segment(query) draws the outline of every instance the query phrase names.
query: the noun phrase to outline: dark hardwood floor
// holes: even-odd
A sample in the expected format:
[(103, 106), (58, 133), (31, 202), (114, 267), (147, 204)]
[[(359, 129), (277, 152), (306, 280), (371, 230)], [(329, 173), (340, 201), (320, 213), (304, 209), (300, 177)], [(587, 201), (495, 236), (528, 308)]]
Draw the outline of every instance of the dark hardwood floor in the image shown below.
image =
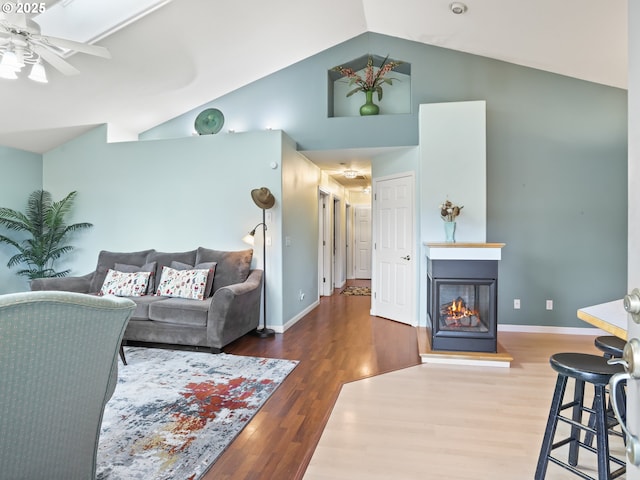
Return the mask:
[(363, 296), (347, 296), (337, 293), (329, 297), (323, 297), (319, 306), (284, 333), (268, 339), (246, 336), (226, 347), (223, 351), (233, 354), (298, 360), (299, 364), (203, 478), (207, 480), (244, 479), (294, 480), (302, 478), (343, 383), (419, 364), (416, 329), (411, 326), (369, 315), (371, 297)]

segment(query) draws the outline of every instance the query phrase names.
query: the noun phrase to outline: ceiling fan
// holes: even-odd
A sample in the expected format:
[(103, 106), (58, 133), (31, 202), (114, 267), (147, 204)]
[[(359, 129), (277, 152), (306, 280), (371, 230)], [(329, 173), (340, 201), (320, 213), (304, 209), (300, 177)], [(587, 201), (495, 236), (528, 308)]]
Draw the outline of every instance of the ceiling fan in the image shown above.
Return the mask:
[(77, 52), (111, 59), (110, 53), (105, 47), (87, 44), (66, 39), (42, 35), (40, 31), (40, 26), (26, 13), (17, 13), (19, 4), (9, 1), (4, 2), (0, 14), (0, 51), (2, 58), (0, 65), (0, 78), (17, 78), (16, 74), (27, 64), (33, 65), (29, 78), (36, 81), (46, 82), (46, 75), (42, 61), (47, 63), (65, 75), (75, 75), (81, 72), (64, 59), (67, 55)]

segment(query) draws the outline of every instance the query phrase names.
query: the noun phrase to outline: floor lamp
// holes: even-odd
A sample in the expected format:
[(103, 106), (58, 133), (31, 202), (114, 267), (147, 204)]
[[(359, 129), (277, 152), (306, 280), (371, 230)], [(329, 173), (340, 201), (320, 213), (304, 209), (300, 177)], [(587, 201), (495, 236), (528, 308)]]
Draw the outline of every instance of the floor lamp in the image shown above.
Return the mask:
[(263, 284), (262, 289), (263, 305), (263, 327), (255, 330), (255, 334), (261, 338), (266, 338), (275, 335), (275, 330), (267, 328), (267, 313), (266, 266), (266, 232), (267, 228), (266, 221), (266, 210), (274, 207), (275, 199), (267, 187), (251, 190), (251, 195), (254, 202), (258, 207), (262, 209), (262, 222), (257, 225), (244, 239), (247, 243), (254, 244), (256, 229), (261, 226), (263, 227)]

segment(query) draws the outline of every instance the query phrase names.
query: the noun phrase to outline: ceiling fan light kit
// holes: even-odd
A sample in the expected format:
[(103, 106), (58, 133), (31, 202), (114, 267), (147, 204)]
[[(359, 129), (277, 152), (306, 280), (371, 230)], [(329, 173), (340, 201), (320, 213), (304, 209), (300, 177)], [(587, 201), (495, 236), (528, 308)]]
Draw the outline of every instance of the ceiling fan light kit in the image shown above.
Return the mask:
[[(0, 53), (2, 57), (0, 64), (0, 78), (15, 80), (19, 78), (17, 74), (28, 64), (32, 65), (28, 78), (39, 83), (48, 83), (44, 62), (48, 64), (65, 75), (73, 75), (81, 73), (64, 59), (71, 53), (77, 52), (107, 58), (111, 58), (109, 51), (103, 47), (45, 35), (41, 35), (39, 25), (25, 14), (5, 13), (0, 12)], [(16, 11), (14, 8), (7, 11)]]
[(16, 54), (10, 50), (7, 50), (3, 55), (0, 64), (0, 78), (11, 79), (17, 79), (16, 71), (20, 70), (19, 69)]
[(28, 78), (36, 82), (43, 83), (48, 83), (48, 78), (47, 80), (46, 72), (44, 67), (40, 61), (32, 65), (31, 71)]

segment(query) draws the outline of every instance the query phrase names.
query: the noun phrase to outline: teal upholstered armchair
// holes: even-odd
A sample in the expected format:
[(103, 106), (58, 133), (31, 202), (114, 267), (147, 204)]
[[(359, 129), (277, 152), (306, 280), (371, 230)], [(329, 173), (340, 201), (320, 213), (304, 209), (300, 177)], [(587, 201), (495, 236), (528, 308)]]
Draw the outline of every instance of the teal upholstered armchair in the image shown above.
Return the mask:
[(95, 478), (97, 448), (104, 407), (116, 386), (119, 347), (124, 332), (135, 305), (131, 300), (113, 297), (99, 297), (67, 292), (27, 292), (0, 296), (0, 479), (86, 480)]

